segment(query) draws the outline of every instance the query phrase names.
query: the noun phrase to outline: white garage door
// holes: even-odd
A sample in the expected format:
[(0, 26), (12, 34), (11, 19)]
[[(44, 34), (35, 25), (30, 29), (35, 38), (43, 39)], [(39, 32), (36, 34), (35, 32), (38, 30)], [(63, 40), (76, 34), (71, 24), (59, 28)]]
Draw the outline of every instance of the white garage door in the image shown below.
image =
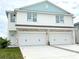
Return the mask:
[(19, 44), (20, 46), (27, 45), (46, 45), (47, 44), (46, 39), (46, 33), (44, 32), (20, 32), (19, 35)]
[(72, 44), (72, 32), (51, 32), (49, 35), (49, 40), (51, 45), (56, 44)]

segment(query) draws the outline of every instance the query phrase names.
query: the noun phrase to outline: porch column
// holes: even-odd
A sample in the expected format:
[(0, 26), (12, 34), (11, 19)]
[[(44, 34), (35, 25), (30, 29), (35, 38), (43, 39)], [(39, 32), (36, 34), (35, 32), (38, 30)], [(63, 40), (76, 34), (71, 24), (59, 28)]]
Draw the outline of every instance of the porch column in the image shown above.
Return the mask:
[(50, 30), (48, 28), (46, 32), (46, 33), (47, 45), (48, 45), (49, 38), (49, 34)]
[(77, 43), (75, 41), (75, 29), (73, 29), (73, 40), (74, 42), (71, 43), (73, 44)]

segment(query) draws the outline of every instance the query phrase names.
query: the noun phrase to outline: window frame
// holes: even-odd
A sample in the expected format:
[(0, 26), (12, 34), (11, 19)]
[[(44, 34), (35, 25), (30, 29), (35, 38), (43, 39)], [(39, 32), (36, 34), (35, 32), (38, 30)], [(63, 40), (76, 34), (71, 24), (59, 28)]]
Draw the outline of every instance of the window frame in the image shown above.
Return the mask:
[(35, 12), (27, 12), (27, 21), (30, 22), (37, 22), (37, 13)]
[(16, 35), (16, 31), (10, 31), (9, 33), (10, 37), (14, 37)]
[(10, 22), (15, 22), (16, 14), (12, 13), (10, 15)]
[(62, 15), (56, 15), (56, 23), (64, 23), (64, 16)]

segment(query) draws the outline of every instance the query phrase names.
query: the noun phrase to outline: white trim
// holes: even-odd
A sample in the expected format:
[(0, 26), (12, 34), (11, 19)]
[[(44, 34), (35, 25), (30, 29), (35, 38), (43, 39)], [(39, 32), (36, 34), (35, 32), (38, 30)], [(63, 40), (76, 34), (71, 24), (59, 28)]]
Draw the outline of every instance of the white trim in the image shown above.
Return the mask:
[(23, 13), (27, 12), (25, 13), (30, 12), (35, 12), (41, 14), (46, 14), (57, 15), (67, 15), (74, 16), (72, 14), (68, 14), (58, 13), (50, 13), (46, 11), (41, 11), (37, 12), (39, 11), (29, 10), (30, 11), (26, 10), (18, 10), (15, 12), (25, 12)]
[(42, 27), (29, 27), (17, 26), (16, 29), (48, 29), (52, 30), (50, 29), (59, 30), (73, 30), (75, 28), (52, 28), (44, 27), (46, 28)]

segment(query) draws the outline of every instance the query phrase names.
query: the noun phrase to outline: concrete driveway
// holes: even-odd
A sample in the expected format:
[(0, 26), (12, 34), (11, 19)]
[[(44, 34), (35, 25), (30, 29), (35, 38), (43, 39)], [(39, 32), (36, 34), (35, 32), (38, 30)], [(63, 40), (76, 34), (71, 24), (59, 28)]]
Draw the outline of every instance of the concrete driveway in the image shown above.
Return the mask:
[(22, 46), (24, 47), (20, 47), (21, 51), (23, 55), (24, 59), (79, 59), (79, 54), (77, 53), (67, 51), (62, 49), (56, 48), (49, 46)]

